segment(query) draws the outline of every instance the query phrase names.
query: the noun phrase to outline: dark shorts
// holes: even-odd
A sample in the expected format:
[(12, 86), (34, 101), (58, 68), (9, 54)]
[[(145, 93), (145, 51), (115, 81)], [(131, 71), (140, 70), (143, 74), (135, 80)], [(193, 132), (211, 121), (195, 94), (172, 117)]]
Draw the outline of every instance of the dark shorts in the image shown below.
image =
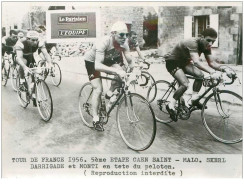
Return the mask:
[(183, 66), (181, 62), (174, 60), (167, 60), (166, 63), (166, 68), (169, 73), (174, 76), (174, 75), (176, 72), (178, 70), (183, 68)]
[(85, 59), (85, 65), (87, 70), (88, 76), (88, 77), (90, 81), (96, 78), (99, 78), (100, 76), (100, 72), (95, 70), (95, 64), (94, 62), (86, 61)]

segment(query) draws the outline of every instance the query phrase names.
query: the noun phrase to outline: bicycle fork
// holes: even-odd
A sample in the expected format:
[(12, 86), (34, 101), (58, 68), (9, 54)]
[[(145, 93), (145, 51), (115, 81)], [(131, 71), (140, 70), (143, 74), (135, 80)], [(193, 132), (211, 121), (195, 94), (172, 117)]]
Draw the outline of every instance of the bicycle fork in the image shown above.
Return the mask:
[(223, 109), (221, 99), (219, 94), (218, 89), (214, 89), (214, 96), (217, 109), (218, 113), (222, 116), (223, 119), (225, 119), (229, 117), (230, 116), (226, 114)]
[[(135, 112), (131, 96), (130, 94), (126, 94), (125, 97), (125, 104), (127, 116), (129, 120), (131, 123), (135, 123), (141, 120), (139, 118), (135, 113)], [(134, 118), (134, 120), (130, 117), (133, 116)], [(129, 113), (131, 112), (132, 114)]]

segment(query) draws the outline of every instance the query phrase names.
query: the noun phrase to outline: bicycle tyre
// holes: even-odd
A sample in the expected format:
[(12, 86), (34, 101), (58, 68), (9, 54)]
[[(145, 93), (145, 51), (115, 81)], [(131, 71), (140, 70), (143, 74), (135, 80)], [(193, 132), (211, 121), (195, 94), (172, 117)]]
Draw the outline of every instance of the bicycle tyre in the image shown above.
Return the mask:
[(14, 66), (11, 70), (11, 85), (14, 91), (17, 91), (17, 86), (18, 88), (17, 83), (18, 69), (15, 67)]
[(1, 78), (2, 86), (6, 86), (8, 79), (8, 71), (7, 71), (4, 63), (2, 66), (1, 74)]
[(82, 120), (85, 125), (91, 128), (93, 127), (93, 121), (92, 106), (91, 102), (92, 98), (93, 88), (90, 82), (86, 82), (81, 88), (78, 99), (79, 103), (79, 109), (80, 115)]
[[(120, 101), (117, 110), (116, 117), (118, 129), (121, 136), (126, 145), (130, 148), (136, 151), (142, 151), (148, 149), (152, 144), (155, 138), (156, 134), (156, 123), (155, 116), (153, 110), (148, 102), (145, 98), (140, 95), (135, 93), (131, 93), (123, 97)], [(142, 122), (142, 124), (138, 124), (138, 122)], [(143, 141), (139, 139), (144, 139)], [(151, 129), (151, 131), (148, 130)]]
[[(213, 137), (217, 140), (223, 143), (230, 144), (241, 142), (243, 138), (242, 139), (243, 134), (242, 129), (242, 97), (234, 92), (226, 90), (219, 90), (217, 98), (218, 100), (218, 106), (216, 100), (213, 93), (209, 95), (206, 99), (203, 104), (203, 108), (201, 114), (202, 120), (205, 127), (212, 137)], [(230, 129), (225, 129), (229, 127), (225, 126), (227, 125), (230, 126)], [(206, 105), (208, 109), (204, 109)], [(219, 105), (221, 101), (221, 106)], [(218, 124), (218, 119), (220, 120)]]
[(158, 80), (160, 81), (156, 81), (149, 89), (147, 95), (147, 99), (151, 99), (150, 103), (154, 111), (156, 120), (161, 123), (167, 124), (168, 123), (172, 122), (172, 119), (171, 119), (169, 114), (166, 109), (166, 105), (169, 103), (169, 99), (172, 98), (173, 94), (176, 89), (173, 87), (169, 85), (171, 85), (168, 81), (162, 80)]
[[(29, 105), (30, 101), (29, 95), (28, 92), (24, 92), (19, 89), (20, 78), (18, 74), (17, 77), (16, 81), (17, 91), (17, 95), (20, 105), (24, 108), (25, 108)], [(26, 78), (25, 79), (25, 83), (27, 83)]]
[[(51, 79), (52, 77), (52, 83), (55, 84), (53, 85), (57, 87), (58, 86), (61, 84), (62, 76), (61, 70), (59, 65), (55, 62), (53, 62), (53, 73), (50, 73)], [(57, 80), (54, 79), (57, 78)]]
[(44, 80), (40, 80), (35, 83), (35, 87), (36, 101), (38, 110), (41, 117), (45, 122), (49, 121), (51, 119), (53, 112), (53, 103), (51, 94), (50, 90), (48, 86)]

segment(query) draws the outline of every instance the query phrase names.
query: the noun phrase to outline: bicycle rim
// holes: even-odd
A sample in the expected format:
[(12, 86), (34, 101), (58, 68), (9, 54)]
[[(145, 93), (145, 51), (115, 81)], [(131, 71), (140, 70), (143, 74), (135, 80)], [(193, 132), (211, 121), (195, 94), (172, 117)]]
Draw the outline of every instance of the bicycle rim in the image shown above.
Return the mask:
[(166, 109), (166, 106), (169, 102), (172, 97), (173, 99), (173, 93), (174, 95), (175, 88), (170, 88), (170, 83), (166, 81), (162, 80), (161, 80), (159, 81), (158, 81), (149, 88), (147, 96), (147, 99), (150, 99), (151, 101), (150, 103), (154, 111), (155, 117), (158, 122), (164, 123), (168, 123), (172, 122), (172, 119), (171, 119), (169, 114)]
[(116, 118), (117, 118), (117, 124), (121, 137), (128, 147), (136, 151), (142, 151), (148, 149), (152, 144), (155, 138), (156, 132), (156, 122), (154, 114), (152, 109), (150, 105), (145, 98), (144, 99), (141, 95), (132, 93), (133, 94), (123, 97), (118, 106)]
[(11, 75), (11, 84), (14, 91), (17, 91), (17, 79), (18, 71), (16, 67), (14, 68), (12, 68)]
[(53, 111), (53, 104), (51, 94), (49, 88), (45, 82), (46, 81), (40, 80), (35, 85), (35, 90), (37, 106), (39, 113), (42, 119), (47, 122), (48, 121), (51, 119)]
[(92, 102), (92, 96), (93, 90), (92, 86), (90, 82), (86, 83), (82, 86), (80, 91), (79, 94), (79, 110), (81, 118), (84, 124), (89, 127), (93, 127), (93, 114), (92, 105), (91, 100)]
[(51, 77), (52, 81), (55, 86), (59, 86), (61, 84), (62, 76), (61, 70), (58, 64), (57, 63), (53, 63), (53, 67), (52, 65), (53, 68), (51, 73), (49, 70), (49, 73)]
[(207, 106), (207, 109), (202, 109), (202, 120), (205, 127), (212, 136), (217, 140), (224, 143), (228, 144), (241, 142), (243, 138), (242, 123), (243, 125), (242, 112), (243, 111), (242, 104), (242, 97), (235, 93), (227, 90), (219, 91), (217, 96), (214, 95), (214, 93), (210, 94), (205, 101), (203, 107)]
[(2, 79), (2, 86), (6, 86), (8, 79), (8, 73), (5, 66), (2, 67), (1, 75), (2, 73), (1, 77), (2, 75), (1, 81)]
[[(18, 100), (20, 104), (23, 108), (26, 108), (30, 102), (30, 100), (29, 96), (27, 92), (24, 92), (17, 88), (17, 94)], [(20, 78), (18, 77), (17, 76), (16, 85), (19, 86)], [(26, 83), (26, 78), (25, 81)]]

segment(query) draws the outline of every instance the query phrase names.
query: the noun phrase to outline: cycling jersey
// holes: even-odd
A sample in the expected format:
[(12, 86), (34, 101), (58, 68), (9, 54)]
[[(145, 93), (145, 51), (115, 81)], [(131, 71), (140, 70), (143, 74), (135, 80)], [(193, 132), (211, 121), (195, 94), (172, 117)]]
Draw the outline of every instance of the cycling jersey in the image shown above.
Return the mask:
[(206, 55), (211, 55), (211, 48), (207, 49), (204, 49), (200, 42), (200, 38), (190, 38), (192, 39), (187, 39), (180, 42), (173, 48), (173, 50), (164, 56), (166, 63), (166, 67), (169, 73), (171, 73), (173, 76), (178, 69), (182, 69), (182, 68), (190, 63), (192, 59), (191, 60), (190, 52), (195, 52), (199, 54), (200, 57), (203, 52), (205, 56)]
[(32, 46), (31, 42), (28, 40), (20, 40), (16, 43), (15, 48), (17, 50), (22, 50), (23, 52), (23, 56), (27, 61), (27, 65), (28, 67), (30, 63), (35, 63), (35, 60), (33, 54), (34, 53), (40, 48), (40, 49), (45, 48), (45, 46), (44, 42), (40, 41), (36, 46)]
[(118, 45), (114, 45), (112, 36), (105, 36), (95, 44), (94, 44), (92, 48), (86, 52), (84, 58), (86, 61), (95, 62), (97, 56), (99, 56), (99, 59), (102, 59), (101, 63), (106, 64), (104, 65), (110, 66), (117, 63), (118, 64), (124, 61), (123, 60), (122, 52), (127, 50), (129, 51), (128, 43), (127, 45), (126, 43), (122, 46)]
[(181, 66), (185, 66), (186, 65), (191, 61), (190, 52), (196, 52), (200, 55), (199, 56), (203, 53), (206, 55), (210, 55), (211, 53), (211, 49), (207, 50), (206, 51), (200, 43), (200, 38), (192, 38), (190, 39), (184, 40), (180, 42), (174, 47), (172, 51), (164, 56), (166, 61), (169, 60), (179, 61), (181, 64)]
[(14, 50), (13, 48), (15, 45), (17, 41), (17, 39), (13, 39), (13, 38), (9, 36), (6, 36), (2, 38), (2, 56), (4, 56), (5, 52), (8, 54)]
[(122, 52), (125, 51), (129, 51), (129, 47), (127, 42), (122, 46), (113, 42), (113, 37), (111, 36), (105, 36), (100, 40), (96, 42), (91, 49), (86, 52), (84, 56), (85, 63), (89, 79), (90, 80), (97, 78), (100, 76), (100, 72), (95, 70), (95, 61), (98, 56), (101, 61), (104, 65), (111, 66), (114, 64), (123, 64), (123, 57)]

